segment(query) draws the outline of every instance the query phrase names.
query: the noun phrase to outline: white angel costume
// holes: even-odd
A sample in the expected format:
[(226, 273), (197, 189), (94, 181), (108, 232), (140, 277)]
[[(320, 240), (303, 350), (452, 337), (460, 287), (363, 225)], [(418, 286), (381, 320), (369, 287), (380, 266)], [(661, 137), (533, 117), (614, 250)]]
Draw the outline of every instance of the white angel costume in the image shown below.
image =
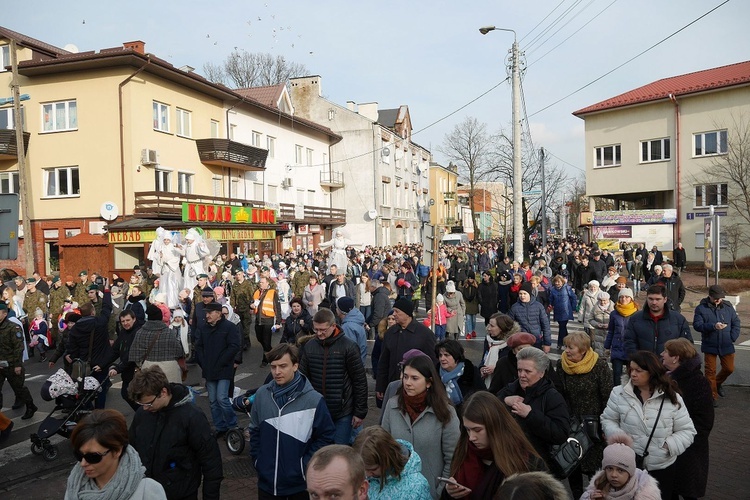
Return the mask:
[(333, 239), (319, 244), (319, 248), (326, 248), (331, 247), (327, 264), (327, 271), (331, 265), (336, 265), (338, 269), (346, 271), (348, 263), (348, 259), (346, 253), (346, 248), (349, 246), (362, 246), (359, 244), (352, 243), (344, 237), (343, 231), (337, 229), (336, 235)]
[(192, 290), (197, 284), (197, 276), (201, 274), (206, 274), (204, 258), (210, 255), (210, 251), (202, 237), (195, 228), (190, 228), (185, 236), (186, 245), (183, 248), (185, 265), (183, 275), (183, 287)]
[(165, 231), (164, 227), (158, 227), (156, 230), (156, 237), (151, 244), (146, 258), (152, 262), (151, 268), (155, 276), (161, 276), (163, 262), (162, 261), (161, 252), (163, 243), (162, 242)]
[(180, 273), (179, 265), (181, 253), (172, 241), (173, 236), (171, 232), (165, 231), (162, 237), (162, 242), (160, 256), (162, 263), (159, 286), (160, 292), (166, 293), (166, 304), (171, 309), (179, 308), (179, 292), (181, 288), (182, 277)]

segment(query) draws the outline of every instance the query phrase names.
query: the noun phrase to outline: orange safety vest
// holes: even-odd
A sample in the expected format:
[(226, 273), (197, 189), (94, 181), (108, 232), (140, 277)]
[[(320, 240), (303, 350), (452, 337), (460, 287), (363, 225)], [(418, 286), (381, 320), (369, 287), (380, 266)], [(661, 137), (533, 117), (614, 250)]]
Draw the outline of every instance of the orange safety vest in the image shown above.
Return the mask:
[[(268, 289), (265, 294), (265, 296), (260, 306), (262, 317), (275, 317), (276, 315), (274, 304), (274, 299), (275, 289)], [(262, 291), (259, 289), (254, 292), (254, 300), (259, 300)]]

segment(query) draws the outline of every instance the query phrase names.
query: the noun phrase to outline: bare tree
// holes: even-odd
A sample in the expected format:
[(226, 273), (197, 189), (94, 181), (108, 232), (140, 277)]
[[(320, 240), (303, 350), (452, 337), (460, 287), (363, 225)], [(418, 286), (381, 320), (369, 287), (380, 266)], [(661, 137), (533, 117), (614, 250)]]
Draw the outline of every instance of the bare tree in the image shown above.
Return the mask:
[(203, 71), (206, 78), (213, 82), (236, 88), (243, 88), (272, 85), (286, 82), (291, 78), (308, 74), (307, 68), (302, 64), (288, 61), (281, 55), (273, 55), (269, 53), (249, 52), (242, 50), (235, 50), (221, 63), (217, 64), (208, 62), (203, 65)]
[(735, 269), (738, 269), (737, 261), (741, 254), (743, 248), (747, 246), (750, 241), (747, 230), (744, 224), (734, 223), (722, 226), (721, 231), (723, 234), (725, 241), (726, 247), (732, 257), (732, 261)]
[(453, 131), (445, 136), (443, 144), (437, 149), (458, 166), (459, 179), (465, 182), (469, 186), (468, 194), (472, 220), (475, 228), (474, 236), (475, 240), (479, 238), (479, 215), (476, 209), (475, 197), (478, 182), (485, 180), (489, 172), (490, 160), (490, 138), (486, 130), (486, 124), (479, 122), (475, 117), (467, 117), (464, 121), (454, 127)]

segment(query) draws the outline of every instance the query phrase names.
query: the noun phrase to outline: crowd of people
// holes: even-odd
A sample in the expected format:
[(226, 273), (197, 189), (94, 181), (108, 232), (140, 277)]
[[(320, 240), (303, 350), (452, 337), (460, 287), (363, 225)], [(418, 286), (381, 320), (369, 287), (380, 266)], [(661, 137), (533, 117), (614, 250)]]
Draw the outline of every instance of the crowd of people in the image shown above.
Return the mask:
[[(101, 498), (198, 498), (218, 498), (223, 474), (217, 439), (238, 426), (233, 404), (235, 373), (257, 340), (261, 368), (270, 369), (265, 384), (238, 402), (250, 409), (249, 452), (258, 473), (258, 499), (326, 498), (334, 488), (346, 488), (348, 498), (569, 498), (565, 482), (575, 498), (695, 498), (704, 496), (708, 474), (708, 439), (723, 383), (734, 369), (734, 345), (741, 322), (721, 287), (713, 285), (696, 310), (692, 329), (680, 312), (685, 295), (678, 249), (671, 264), (657, 247), (623, 245), (617, 253), (572, 239), (531, 247), (524, 262), (511, 261), (497, 241), (441, 247), (436, 265), (423, 261), (420, 245), (355, 248), (335, 240), (319, 251), (267, 255), (217, 254), (208, 260), (198, 241), (193, 258), (164, 231), (149, 253), (153, 267), (138, 266), (127, 280), (80, 271), (78, 279), (34, 276), (4, 287), (0, 315), (0, 388), (6, 377), (29, 419), (37, 409), (23, 382), (23, 361), (33, 356), (53, 367), (62, 358), (64, 371), (82, 359), (103, 387), (94, 411), (80, 422), (71, 438), (79, 466), (71, 473), (65, 498), (88, 498), (87, 492), (104, 492)], [(549, 450), (568, 441), (572, 421), (584, 422), (593, 445), (570, 473), (561, 474)], [(122, 378), (121, 396), (136, 412), (129, 428), (121, 413), (105, 408), (109, 378)], [(193, 402), (193, 392), (183, 384), (192, 364), (199, 368), (208, 393), (210, 421)], [(470, 360), (461, 342), (476, 337), (478, 315), (486, 328), (482, 359)], [(364, 426), (369, 409), (368, 371), (374, 380), (379, 425)], [(557, 323), (559, 360), (553, 363), (551, 321)], [(693, 330), (701, 335), (705, 374), (693, 342)], [(568, 322), (581, 322), (584, 331), (568, 333)], [(1, 440), (13, 427), (0, 420)]]

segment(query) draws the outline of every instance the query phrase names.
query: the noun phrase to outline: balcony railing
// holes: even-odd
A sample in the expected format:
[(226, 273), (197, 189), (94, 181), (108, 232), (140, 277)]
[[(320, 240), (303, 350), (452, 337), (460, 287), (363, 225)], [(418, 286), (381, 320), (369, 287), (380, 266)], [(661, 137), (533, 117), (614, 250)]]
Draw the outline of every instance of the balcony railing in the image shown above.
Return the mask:
[(443, 200), (446, 201), (454, 201), (456, 198), (456, 193), (454, 192), (444, 192), (443, 195)]
[(196, 139), (196, 144), (200, 160), (203, 164), (207, 165), (232, 168), (237, 168), (248, 171), (264, 171), (268, 154), (267, 150), (244, 144), (226, 139), (211, 138), (209, 139)]
[(320, 185), (333, 188), (339, 188), (344, 187), (344, 182), (343, 173), (339, 172), (326, 170), (322, 170), (320, 173)]
[(326, 207), (322, 207), (305, 205), (303, 211), (298, 212), (293, 204), (280, 203), (279, 220), (283, 222), (297, 222), (315, 224), (346, 224), (346, 210)]
[[(0, 160), (18, 160), (18, 150), (16, 138), (16, 131), (13, 129), (7, 129), (5, 130), (0, 130)], [(24, 154), (27, 152), (30, 133), (26, 132), (23, 132)]]

